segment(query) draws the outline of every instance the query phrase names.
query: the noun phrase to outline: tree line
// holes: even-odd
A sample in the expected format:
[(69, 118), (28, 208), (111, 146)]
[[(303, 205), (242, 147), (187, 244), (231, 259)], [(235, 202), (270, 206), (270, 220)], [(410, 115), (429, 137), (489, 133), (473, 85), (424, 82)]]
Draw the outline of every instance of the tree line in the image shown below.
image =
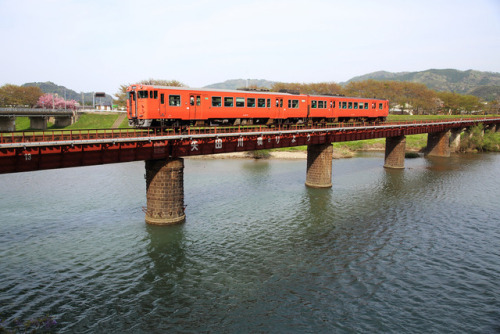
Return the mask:
[(9, 84), (0, 87), (0, 107), (18, 107), (56, 109), (76, 109), (78, 103), (74, 100), (66, 100), (63, 98), (56, 95), (45, 93), (37, 86), (20, 86)]
[(303, 94), (326, 95), (339, 95), (372, 98), (388, 99), (390, 103), (390, 107), (392, 111), (398, 111), (402, 113), (411, 111), (414, 114), (456, 114), (477, 112), (500, 113), (500, 106), (498, 101), (494, 101), (489, 103), (483, 103), (477, 96), (459, 94), (452, 92), (440, 92), (427, 88), (424, 84), (409, 82), (366, 80), (364, 81), (349, 82), (345, 87), (335, 83), (315, 83), (311, 84), (295, 83), (276, 83), (271, 87), (271, 91), (299, 91)]
[[(410, 111), (414, 114), (458, 114), (465, 113), (469, 114), (474, 112), (500, 113), (500, 105), (499, 101), (484, 103), (477, 96), (459, 94), (451, 92), (438, 92), (428, 88), (424, 84), (409, 82), (366, 80), (362, 81), (351, 82), (344, 86), (332, 82), (312, 83), (275, 83), (269, 90), (277, 92), (281, 91), (298, 92), (311, 95), (340, 95), (371, 98), (375, 97), (389, 100), (391, 110), (402, 113)], [(62, 98), (46, 96), (42, 98), (44, 94), (40, 88), (32, 86), (28, 87), (6, 84), (0, 88), (0, 107), (51, 107), (50, 100), (58, 99), (58, 105), (68, 105), (71, 101), (60, 101)], [(169, 86), (187, 86), (181, 82), (176, 80), (162, 80), (148, 79), (138, 83), (143, 84)], [(126, 106), (127, 94), (126, 90), (129, 85), (121, 85), (119, 91), (115, 94), (117, 98), (114, 102), (120, 106)]]

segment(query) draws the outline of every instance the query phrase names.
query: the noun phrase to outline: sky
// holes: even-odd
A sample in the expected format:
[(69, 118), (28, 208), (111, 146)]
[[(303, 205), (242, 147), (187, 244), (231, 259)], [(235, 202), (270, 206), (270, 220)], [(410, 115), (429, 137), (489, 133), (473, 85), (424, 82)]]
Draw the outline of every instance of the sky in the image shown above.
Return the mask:
[(50, 81), (78, 92), (102, 91), (114, 95), (121, 85), (134, 83), (147, 79), (177, 80), (191, 87), (199, 87), (232, 79), (262, 79), (285, 82), (344, 82), (356, 76), (378, 71), (407, 72), (446, 68), (500, 72), (500, 0), (352, 0), (348, 1), (326, 0), (140, 0), (0, 0), (0, 85)]

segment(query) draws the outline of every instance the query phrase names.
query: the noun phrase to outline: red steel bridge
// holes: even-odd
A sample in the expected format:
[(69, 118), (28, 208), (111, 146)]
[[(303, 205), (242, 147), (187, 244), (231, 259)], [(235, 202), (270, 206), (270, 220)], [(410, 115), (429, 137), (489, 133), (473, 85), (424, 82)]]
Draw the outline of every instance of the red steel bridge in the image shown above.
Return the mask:
[(481, 118), (434, 121), (387, 123), (372, 125), (361, 123), (349, 123), (328, 124), (320, 127), (296, 126), (285, 128), (249, 127), (234, 127), (190, 128), (180, 132), (157, 129), (138, 130), (134, 129), (118, 130), (86, 130), (0, 133), (0, 173), (10, 173), (93, 165), (146, 160), (169, 159), (189, 156), (236, 152), (319, 144), (380, 138), (387, 138), (426, 133), (441, 133), (455, 129), (461, 130), (479, 124), (487, 126), (500, 126), (500, 118), (487, 117)]

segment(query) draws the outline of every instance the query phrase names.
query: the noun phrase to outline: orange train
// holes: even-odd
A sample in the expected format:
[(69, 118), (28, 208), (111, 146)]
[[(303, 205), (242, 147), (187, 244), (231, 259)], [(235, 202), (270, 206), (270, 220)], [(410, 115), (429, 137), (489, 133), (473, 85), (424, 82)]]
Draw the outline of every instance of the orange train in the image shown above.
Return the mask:
[(130, 125), (137, 127), (148, 127), (155, 126), (170, 127), (228, 125), (287, 125), (305, 123), (343, 122), (356, 120), (360, 121), (377, 122), (384, 121), (388, 115), (389, 105), (388, 100), (369, 98), (361, 98), (338, 96), (314, 95), (308, 95), (278, 92), (235, 90), (197, 89), (181, 87), (172, 87), (136, 84), (128, 87), (127, 113)]

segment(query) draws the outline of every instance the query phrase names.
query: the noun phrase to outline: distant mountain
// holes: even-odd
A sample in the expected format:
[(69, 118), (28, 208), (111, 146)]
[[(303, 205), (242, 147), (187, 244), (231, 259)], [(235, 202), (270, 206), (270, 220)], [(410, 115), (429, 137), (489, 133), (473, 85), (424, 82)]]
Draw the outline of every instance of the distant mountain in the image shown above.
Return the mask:
[(500, 73), (475, 71), (474, 70), (462, 71), (451, 69), (431, 69), (426, 71), (416, 72), (404, 72), (394, 73), (383, 71), (375, 72), (352, 78), (347, 83), (353, 81), (361, 81), (370, 79), (379, 80), (407, 81), (412, 82), (422, 83), (431, 89), (439, 91), (450, 91), (462, 94), (469, 94), (481, 97), (489, 100), (493, 97), (500, 97)]
[(217, 83), (206, 86), (203, 88), (224, 89), (234, 89), (250, 87), (265, 88), (269, 88), (276, 82), (259, 79), (234, 79), (232, 80), (227, 80), (221, 83)]
[[(84, 93), (78, 93), (74, 91), (63, 86), (60, 86), (54, 83), (49, 81), (50, 82), (36, 82), (26, 83), (21, 86), (34, 86), (38, 87), (45, 93), (56, 94), (60, 97), (64, 98), (67, 100), (74, 100), (82, 104), (82, 94), (83, 94), (84, 103), (88, 105), (93, 103), (93, 92)], [(107, 104), (111, 104), (113, 99), (110, 95), (106, 94), (106, 98), (95, 98), (101, 103)]]

